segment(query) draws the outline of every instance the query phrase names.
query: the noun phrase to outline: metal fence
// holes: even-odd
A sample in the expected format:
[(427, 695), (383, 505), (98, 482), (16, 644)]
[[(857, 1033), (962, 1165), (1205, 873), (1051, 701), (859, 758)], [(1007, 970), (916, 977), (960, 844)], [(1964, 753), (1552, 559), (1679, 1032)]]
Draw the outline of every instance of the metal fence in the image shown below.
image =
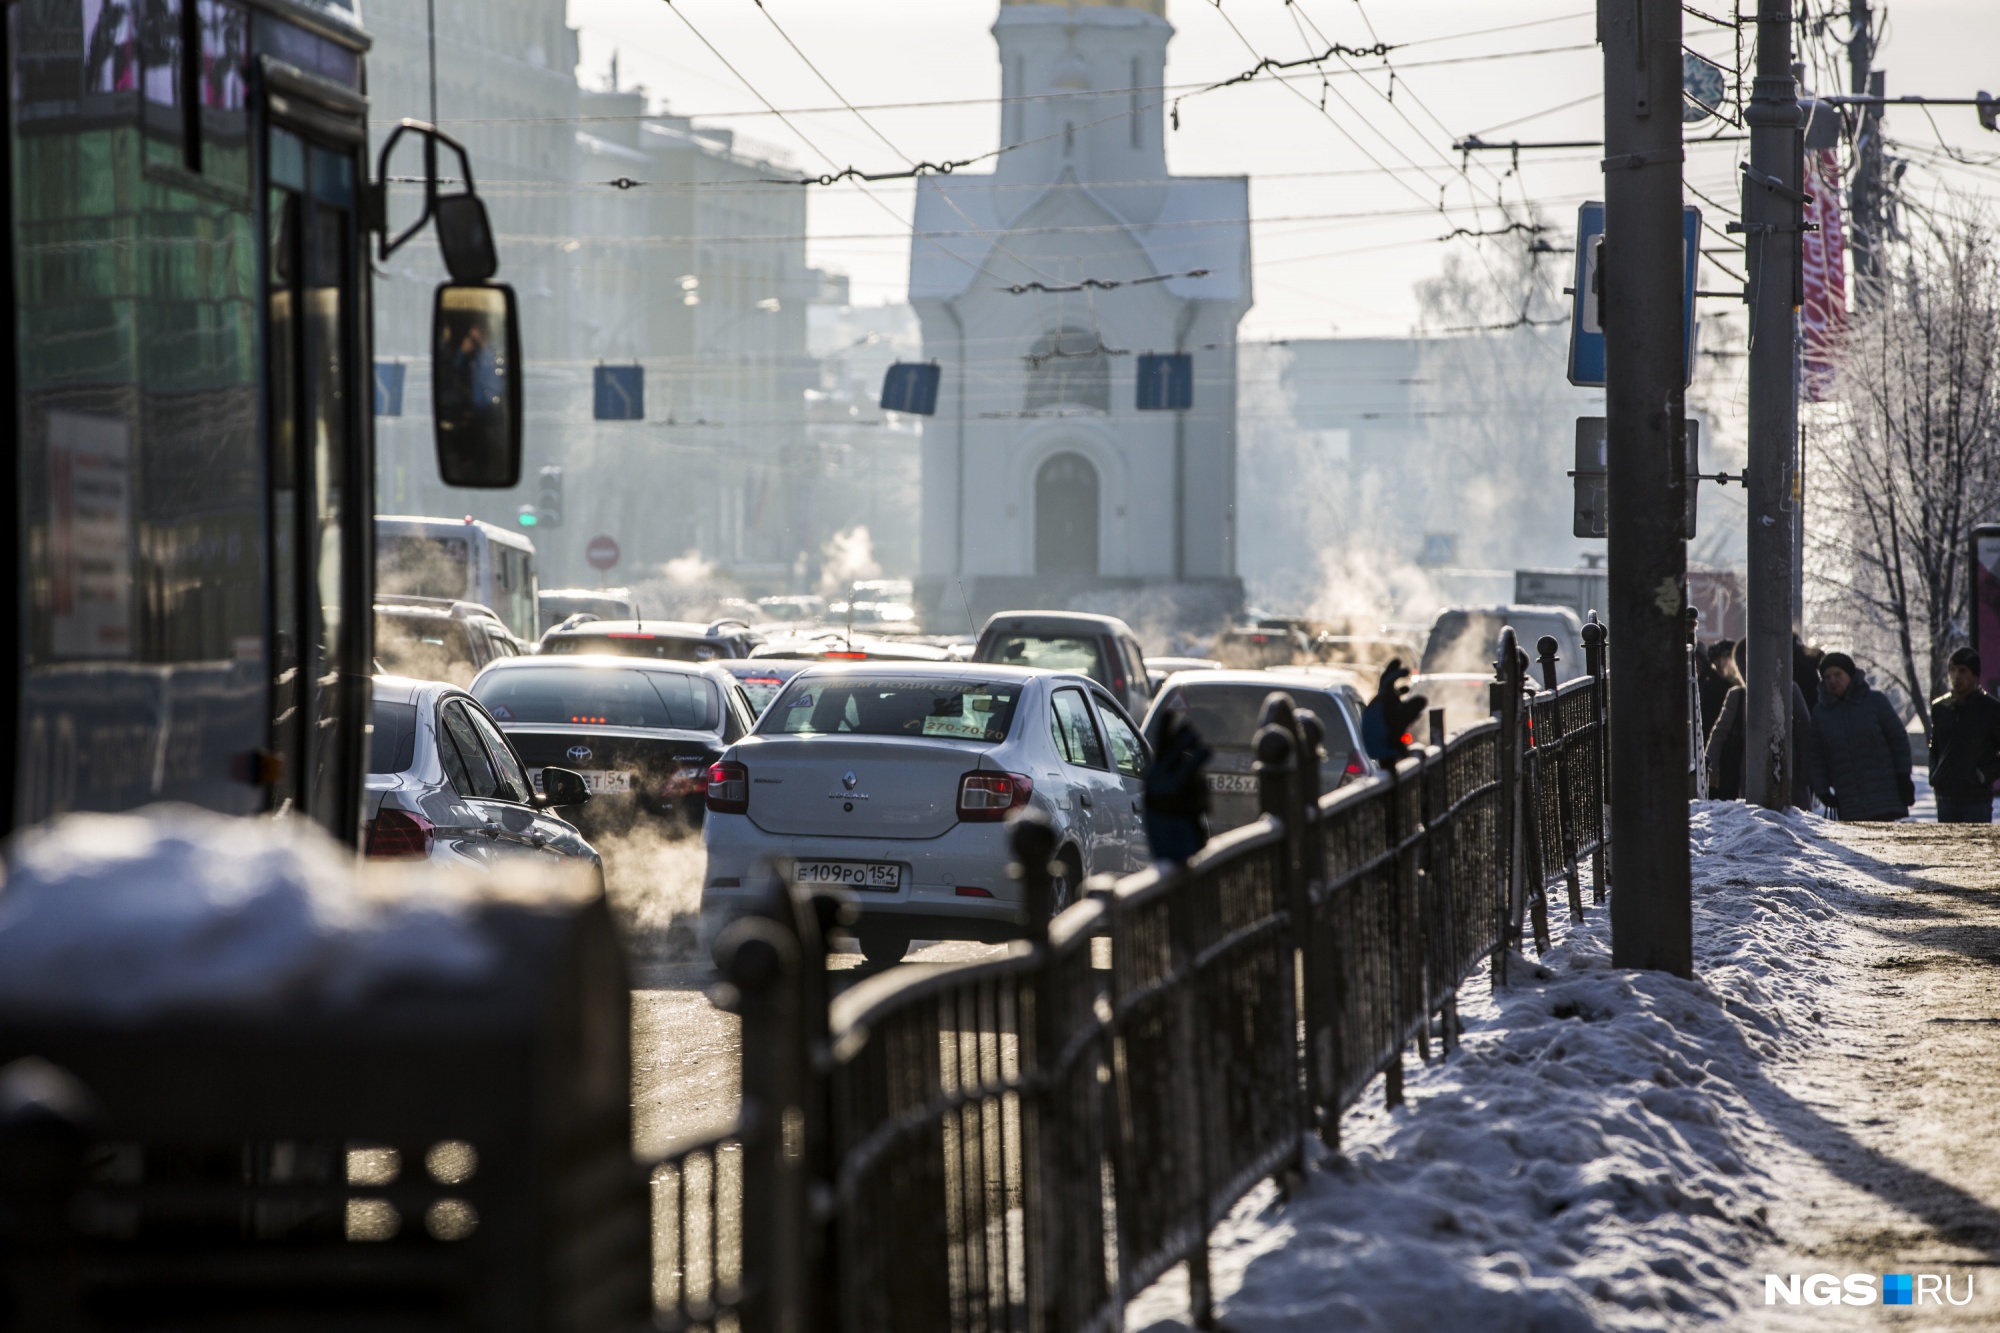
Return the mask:
[[(765, 911), (730, 926), (717, 950), (744, 1021), (743, 1120), (730, 1135), (689, 1147), (655, 1170), (657, 1296), (665, 1328), (800, 1333), (1064, 1333), (1120, 1327), (1126, 1301), (1183, 1262), (1197, 1322), (1212, 1323), (1206, 1248), (1211, 1230), (1259, 1182), (1301, 1170), (1309, 1135), (1336, 1143), (1340, 1116), (1384, 1075), (1388, 1100), (1399, 1100), (1405, 1051), (1456, 1043), (1456, 989), (1489, 959), (1496, 984), (1529, 922), (1547, 947), (1546, 887), (1561, 880), (1578, 918), (1585, 861), (1599, 902), (1606, 886), (1604, 630), (1590, 624), (1585, 675), (1558, 685), (1552, 640), (1540, 644), (1545, 688), (1530, 693), (1526, 658), (1505, 633), (1493, 692), (1496, 717), (1445, 742), (1435, 713), (1433, 741), (1381, 775), (1317, 798), (1320, 723), (1281, 694), (1268, 701), (1256, 745), (1262, 817), (1215, 840), (1185, 867), (1093, 882), (1091, 894), (1000, 957), (967, 964), (908, 964), (867, 979), (828, 1004), (822, 942), (840, 906), (775, 888)], [(1024, 820), (1014, 840), (1029, 921), (1046, 921), (1053, 834)]]

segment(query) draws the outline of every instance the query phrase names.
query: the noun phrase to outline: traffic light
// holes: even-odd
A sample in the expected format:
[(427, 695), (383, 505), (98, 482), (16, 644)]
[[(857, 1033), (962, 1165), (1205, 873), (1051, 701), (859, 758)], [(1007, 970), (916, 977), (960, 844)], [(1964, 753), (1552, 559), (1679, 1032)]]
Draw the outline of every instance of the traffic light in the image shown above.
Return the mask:
[(517, 524), (525, 528), (535, 527), (543, 521), (541, 516), (536, 507), (531, 505), (521, 505), (517, 511)]
[(562, 523), (563, 497), (563, 469), (559, 465), (541, 467), (538, 476), (538, 490), (535, 508), (540, 526), (549, 527), (560, 527)]

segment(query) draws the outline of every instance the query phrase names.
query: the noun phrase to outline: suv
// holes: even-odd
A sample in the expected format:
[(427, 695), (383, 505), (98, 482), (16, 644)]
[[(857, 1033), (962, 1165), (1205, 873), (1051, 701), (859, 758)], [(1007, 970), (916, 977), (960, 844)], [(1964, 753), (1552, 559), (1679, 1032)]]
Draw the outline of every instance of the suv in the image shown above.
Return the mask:
[(698, 662), (746, 658), (764, 639), (741, 620), (725, 619), (706, 624), (663, 620), (592, 621), (553, 630), (544, 636), (540, 650), (544, 655), (605, 654)]
[[(1518, 647), (1535, 663), (1539, 638), (1550, 635), (1557, 641), (1559, 680), (1566, 681), (1585, 674), (1580, 620), (1574, 611), (1564, 606), (1510, 604), (1497, 606), (1448, 608), (1436, 616), (1419, 667), (1419, 675), (1473, 674), (1491, 677), (1495, 667), (1501, 630), (1509, 625), (1515, 630)], [(1530, 673), (1539, 684), (1539, 672)]]
[(406, 595), (380, 594), (375, 603), (375, 659), (381, 673), (467, 686), (478, 672), (494, 660), (522, 655), (524, 649), (490, 608), (470, 602)]
[(575, 615), (584, 614), (595, 620), (625, 620), (633, 617), (635, 610), (629, 590), (624, 588), (594, 589), (543, 589), (538, 593), (539, 629), (544, 633)]
[(1096, 614), (1054, 611), (1005, 611), (990, 617), (981, 631), (971, 661), (1079, 672), (1105, 686), (1132, 717), (1143, 717), (1151, 698), (1151, 687), (1139, 643), (1130, 627), (1119, 618)]

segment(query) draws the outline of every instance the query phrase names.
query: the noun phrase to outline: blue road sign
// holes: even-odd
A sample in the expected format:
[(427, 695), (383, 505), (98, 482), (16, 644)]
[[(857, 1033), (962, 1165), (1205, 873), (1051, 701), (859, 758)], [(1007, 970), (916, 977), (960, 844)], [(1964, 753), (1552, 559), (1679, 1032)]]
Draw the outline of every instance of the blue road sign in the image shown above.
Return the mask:
[(1140, 410), (1186, 410), (1192, 406), (1192, 356), (1187, 353), (1160, 354), (1146, 353), (1138, 357), (1136, 383), (1136, 408)]
[(399, 418), (403, 413), (403, 403), (406, 369), (406, 362), (377, 359), (374, 364), (374, 415)]
[[(1579, 207), (1568, 378), (1572, 384), (1583, 387), (1603, 387), (1605, 383), (1605, 344), (1599, 313), (1604, 277), (1602, 266), (1604, 222), (1604, 203), (1590, 200)], [(1695, 296), (1700, 250), (1701, 210), (1690, 205), (1683, 210), (1684, 344), (1684, 385), (1691, 382), (1696, 346)]]
[(917, 415), (935, 415), (941, 375), (941, 368), (933, 363), (905, 363), (897, 362), (886, 370), (879, 406), (884, 410)]
[(594, 418), (598, 420), (644, 420), (644, 373), (641, 365), (599, 365), (594, 368)]

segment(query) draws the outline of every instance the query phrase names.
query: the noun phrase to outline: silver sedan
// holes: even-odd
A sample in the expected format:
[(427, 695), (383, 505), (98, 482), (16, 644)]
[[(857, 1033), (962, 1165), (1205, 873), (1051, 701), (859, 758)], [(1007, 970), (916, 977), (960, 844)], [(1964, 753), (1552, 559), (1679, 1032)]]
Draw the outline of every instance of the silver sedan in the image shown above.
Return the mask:
[(731, 746), (709, 772), (702, 924), (709, 940), (742, 909), (763, 876), (786, 872), (803, 884), (829, 884), (850, 889), (860, 910), (856, 933), (871, 963), (900, 959), (912, 939), (1004, 940), (1020, 936), (1027, 925), (1017, 883), (1009, 878), (1008, 816), (1032, 807), (1048, 818), (1058, 834), (1057, 910), (1073, 897), (1084, 875), (1133, 872), (1150, 861), (1141, 811), (1147, 750), (1130, 718), (1103, 687), (1083, 675), (987, 664), (873, 662), (814, 668), (795, 677), (765, 711), (752, 734)]
[(581, 777), (572, 773), (551, 783), (549, 775), (564, 770), (544, 770), (548, 799), (537, 794), (517, 753), (486, 711), (468, 693), (448, 684), (380, 675), (374, 681), (364, 808), (367, 856), (377, 859), (423, 859), (487, 870), (512, 857), (534, 863), (584, 865), (601, 881), (601, 858), (575, 827), (558, 815), (553, 803), (580, 804), (589, 798)]

